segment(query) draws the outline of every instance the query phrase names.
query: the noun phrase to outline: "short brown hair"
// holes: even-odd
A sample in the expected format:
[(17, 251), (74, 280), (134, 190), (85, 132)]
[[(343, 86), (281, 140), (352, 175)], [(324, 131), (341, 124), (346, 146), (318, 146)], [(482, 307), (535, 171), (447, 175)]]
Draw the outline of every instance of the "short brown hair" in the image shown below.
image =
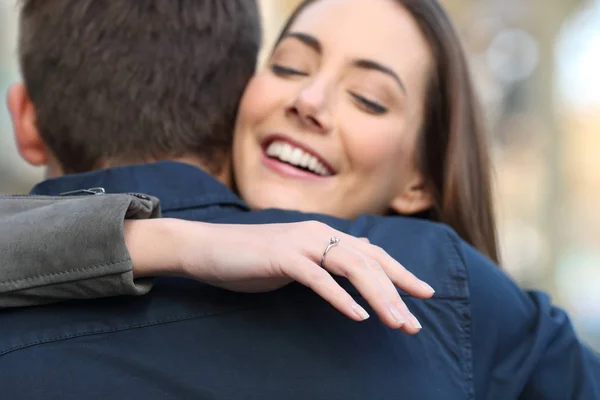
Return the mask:
[(132, 162), (194, 154), (216, 168), (221, 154), (229, 154), (239, 100), (248, 81), (254, 73), (261, 39), (259, 10), (255, 0), (21, 0), (19, 55), (24, 82), (37, 113), (37, 123), (41, 136), (67, 173), (83, 172), (97, 167), (99, 161)]
[[(395, 0), (397, 4), (407, 10), (419, 25), (432, 50), (435, 66), (429, 77), (429, 88), (426, 100), (424, 125), (421, 133), (418, 159), (420, 168), (434, 197), (434, 204), (428, 214), (431, 219), (448, 224), (464, 239), (495, 262), (499, 262), (495, 218), (492, 195), (491, 166), (487, 136), (479, 103), (471, 78), (469, 67), (461, 41), (446, 11), (438, 0)], [(305, 0), (295, 10), (282, 30), (280, 40), (298, 17), (305, 9), (320, 0)]]

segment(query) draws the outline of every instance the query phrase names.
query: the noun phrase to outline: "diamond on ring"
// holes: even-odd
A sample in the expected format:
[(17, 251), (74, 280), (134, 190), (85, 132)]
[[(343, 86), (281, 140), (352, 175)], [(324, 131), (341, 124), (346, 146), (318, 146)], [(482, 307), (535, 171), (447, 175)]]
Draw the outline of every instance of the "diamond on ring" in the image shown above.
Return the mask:
[(323, 269), (323, 264), (326, 256), (330, 249), (336, 245), (340, 242), (340, 239), (338, 237), (332, 236), (329, 240), (329, 242), (326, 248), (323, 253), (320, 264), (320, 265)]

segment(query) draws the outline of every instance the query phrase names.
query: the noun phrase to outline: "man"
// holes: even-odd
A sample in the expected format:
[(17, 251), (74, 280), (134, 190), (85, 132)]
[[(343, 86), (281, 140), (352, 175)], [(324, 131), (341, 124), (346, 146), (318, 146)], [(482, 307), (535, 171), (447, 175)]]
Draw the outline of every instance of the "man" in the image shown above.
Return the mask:
[[(411, 337), (371, 319), (358, 325), (342, 316), (307, 289), (294, 284), (272, 293), (256, 295), (237, 294), (183, 279), (160, 278), (148, 295), (62, 304), (3, 313), (0, 346), (0, 383), (7, 398), (105, 398), (382, 399), (403, 397), (419, 399), (510, 398), (595, 398), (598, 393), (598, 359), (577, 340), (562, 312), (552, 309), (544, 295), (524, 295), (502, 272), (443, 226), (409, 219), (363, 217), (354, 222), (278, 210), (252, 212), (221, 183), (207, 174), (207, 170), (227, 183), (227, 154), (237, 99), (252, 72), (258, 47), (256, 6), (247, 1), (91, 0), (24, 0), (20, 49), (25, 86), (16, 86), (9, 96), (20, 153), (32, 164), (47, 164), (50, 179), (35, 187), (34, 194), (56, 194), (100, 186), (111, 192), (142, 192), (160, 197), (165, 216), (213, 222), (241, 224), (319, 220), (353, 235), (369, 237), (438, 290), (436, 296), (427, 302), (406, 297), (406, 303), (428, 329)], [(183, 161), (129, 166), (122, 165), (159, 160)], [(360, 298), (347, 283), (340, 281), (344, 288)], [(98, 167), (115, 167), (103, 171), (85, 172)]]

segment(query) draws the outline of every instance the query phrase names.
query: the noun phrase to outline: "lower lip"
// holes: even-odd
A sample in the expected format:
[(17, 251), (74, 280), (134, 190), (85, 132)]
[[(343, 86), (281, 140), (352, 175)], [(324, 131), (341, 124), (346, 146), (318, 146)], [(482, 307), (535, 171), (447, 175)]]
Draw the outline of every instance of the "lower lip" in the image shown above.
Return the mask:
[(263, 153), (263, 164), (269, 169), (283, 176), (306, 180), (323, 180), (329, 178), (329, 177), (320, 176), (294, 167), (288, 164), (269, 157)]

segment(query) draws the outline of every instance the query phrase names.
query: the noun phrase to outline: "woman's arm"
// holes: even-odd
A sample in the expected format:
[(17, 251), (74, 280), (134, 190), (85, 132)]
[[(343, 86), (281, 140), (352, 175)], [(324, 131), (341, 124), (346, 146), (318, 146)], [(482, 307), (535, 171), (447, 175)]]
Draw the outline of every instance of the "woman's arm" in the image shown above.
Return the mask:
[(128, 219), (145, 219), (159, 216), (158, 200), (149, 197), (121, 194), (113, 195), (70, 197), (18, 196), (0, 196), (0, 308), (38, 305), (68, 299), (83, 299), (121, 295), (137, 295), (147, 293), (151, 287), (151, 279), (134, 279), (133, 264), (123, 238), (123, 220)]
[[(346, 276), (383, 321), (392, 328), (400, 328), (407, 333), (416, 333), (422, 328), (406, 307), (396, 288), (400, 288), (415, 297), (430, 298), (434, 291), (408, 271), (381, 249), (364, 240), (353, 237), (316, 222), (262, 225), (221, 225), (170, 219), (147, 219), (158, 215), (158, 201), (143, 195), (102, 195), (78, 197), (0, 197), (0, 299), (1, 307), (36, 305), (67, 299), (82, 299), (147, 293), (152, 283), (142, 278), (163, 275), (179, 275), (234, 291), (263, 292), (278, 289), (294, 281), (306, 285), (347, 316), (358, 321), (368, 318), (368, 314), (332, 276)], [(341, 237), (323, 263), (324, 238)]]

